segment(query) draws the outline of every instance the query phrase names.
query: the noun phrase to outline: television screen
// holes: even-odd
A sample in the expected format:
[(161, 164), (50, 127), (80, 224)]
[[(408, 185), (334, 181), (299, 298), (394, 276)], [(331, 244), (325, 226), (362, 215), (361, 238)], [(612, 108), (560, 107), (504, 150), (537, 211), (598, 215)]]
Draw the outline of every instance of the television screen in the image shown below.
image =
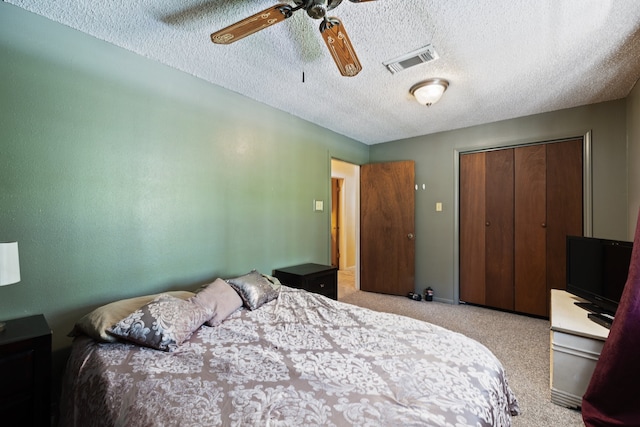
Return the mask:
[(590, 305), (587, 309), (592, 311), (614, 315), (621, 297), (627, 278), (632, 250), (633, 242), (611, 240), (577, 236), (567, 236), (567, 291), (588, 301)]

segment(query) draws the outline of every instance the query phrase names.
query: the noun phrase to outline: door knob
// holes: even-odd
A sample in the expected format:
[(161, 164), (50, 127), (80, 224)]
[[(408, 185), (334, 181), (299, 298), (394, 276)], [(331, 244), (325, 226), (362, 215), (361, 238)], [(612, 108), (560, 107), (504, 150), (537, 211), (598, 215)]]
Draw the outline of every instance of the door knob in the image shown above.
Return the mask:
[(547, 227), (546, 223), (542, 222), (544, 223), (541, 224), (542, 228), (546, 228)]
[(413, 233), (409, 233), (407, 236), (409, 240), (413, 240), (415, 237)]
[(490, 226), (490, 222), (488, 221), (487, 220), (485, 224), (487, 227)]

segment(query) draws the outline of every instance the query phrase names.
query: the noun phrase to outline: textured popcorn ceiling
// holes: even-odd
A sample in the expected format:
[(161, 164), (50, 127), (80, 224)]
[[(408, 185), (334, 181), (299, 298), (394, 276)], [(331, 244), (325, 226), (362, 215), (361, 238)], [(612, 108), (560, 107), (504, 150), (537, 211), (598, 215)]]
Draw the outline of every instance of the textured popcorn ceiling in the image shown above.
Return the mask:
[[(341, 18), (364, 69), (352, 78), (340, 76), (318, 32), (319, 21), (309, 18), (304, 11), (296, 12), (292, 18), (230, 45), (216, 45), (210, 42), (210, 33), (278, 3), (270, 0), (4, 0), (15, 5), (186, 72), (362, 142), (372, 144), (626, 97), (640, 76), (640, 0), (381, 0), (357, 4), (346, 0), (329, 14)], [(430, 107), (420, 106), (409, 93), (411, 85), (431, 77), (447, 78), (451, 83), (440, 102)], [(428, 44), (432, 44), (441, 58), (392, 75), (382, 63)]]

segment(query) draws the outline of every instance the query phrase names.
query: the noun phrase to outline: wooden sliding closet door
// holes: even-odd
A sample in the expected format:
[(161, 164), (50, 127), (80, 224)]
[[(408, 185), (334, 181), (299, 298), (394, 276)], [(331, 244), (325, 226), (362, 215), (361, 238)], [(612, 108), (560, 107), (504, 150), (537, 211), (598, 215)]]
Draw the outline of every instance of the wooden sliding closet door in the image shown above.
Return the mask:
[(486, 301), (485, 282), (485, 223), (484, 218), (485, 206), (485, 152), (460, 155), (460, 178), (459, 209), (460, 247), (459, 264), (460, 300), (471, 303), (485, 305)]
[(547, 246), (546, 250), (547, 262), (547, 294), (550, 295), (550, 289), (566, 289), (566, 235), (583, 235), (583, 139), (577, 139), (563, 142), (547, 144), (547, 217), (552, 220), (547, 220)]
[(513, 238), (514, 228), (514, 150), (498, 150), (486, 153), (486, 210), (485, 214), (486, 266), (486, 305), (507, 310), (514, 310), (514, 242)]
[(541, 316), (549, 316), (550, 289), (566, 289), (566, 235), (582, 235), (583, 225), (583, 140), (572, 140), (460, 155), (460, 301)]
[(464, 154), (460, 159), (460, 299), (465, 302), (490, 306), (508, 310), (514, 310), (513, 265), (514, 254), (513, 239), (514, 215), (513, 209), (514, 197), (514, 163), (513, 150), (499, 150), (487, 152)]
[(547, 315), (546, 252), (546, 151), (545, 144), (515, 148), (515, 233), (513, 237), (515, 242), (515, 311), (539, 315)]

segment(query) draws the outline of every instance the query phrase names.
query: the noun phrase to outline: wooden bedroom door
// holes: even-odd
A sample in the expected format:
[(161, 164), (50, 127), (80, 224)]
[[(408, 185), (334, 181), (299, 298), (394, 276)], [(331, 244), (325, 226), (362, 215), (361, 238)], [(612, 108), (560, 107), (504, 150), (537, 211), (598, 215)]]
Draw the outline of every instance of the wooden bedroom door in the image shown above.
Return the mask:
[(361, 220), (360, 227), (361, 243), (360, 266), (361, 271), (360, 282), (361, 290), (365, 291), (397, 295), (406, 295), (415, 290), (415, 243), (414, 239), (415, 183), (415, 163), (411, 161), (390, 162), (369, 164), (361, 166)]

